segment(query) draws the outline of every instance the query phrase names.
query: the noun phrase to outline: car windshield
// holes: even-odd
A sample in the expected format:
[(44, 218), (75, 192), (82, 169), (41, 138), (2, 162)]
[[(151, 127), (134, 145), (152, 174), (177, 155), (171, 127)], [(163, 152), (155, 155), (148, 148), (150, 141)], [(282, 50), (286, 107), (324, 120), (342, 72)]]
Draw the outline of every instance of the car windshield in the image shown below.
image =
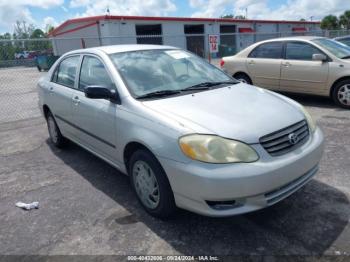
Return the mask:
[(311, 40), (320, 46), (327, 50), (331, 53), (337, 57), (342, 59), (346, 58), (350, 58), (350, 47), (346, 45), (336, 41), (330, 39), (320, 38), (322, 39), (317, 39)]
[(169, 95), (179, 93), (184, 90), (204, 90), (210, 86), (218, 85), (227, 82), (231, 82), (235, 81), (219, 69), (193, 54), (182, 50), (173, 49), (169, 50), (165, 49), (157, 50), (145, 50), (117, 53), (110, 55), (111, 59), (123, 78), (133, 96), (138, 97), (144, 97), (148, 94), (158, 94)]

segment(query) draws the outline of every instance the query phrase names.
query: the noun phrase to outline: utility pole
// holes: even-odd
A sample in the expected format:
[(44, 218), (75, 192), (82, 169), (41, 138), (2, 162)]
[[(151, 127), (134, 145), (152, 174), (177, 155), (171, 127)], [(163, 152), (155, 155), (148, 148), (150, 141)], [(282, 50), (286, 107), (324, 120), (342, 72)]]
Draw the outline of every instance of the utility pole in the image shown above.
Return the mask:
[(313, 21), (313, 17), (315, 16), (310, 16), (310, 21)]
[(245, 19), (248, 19), (248, 8), (245, 8), (246, 16), (245, 14)]

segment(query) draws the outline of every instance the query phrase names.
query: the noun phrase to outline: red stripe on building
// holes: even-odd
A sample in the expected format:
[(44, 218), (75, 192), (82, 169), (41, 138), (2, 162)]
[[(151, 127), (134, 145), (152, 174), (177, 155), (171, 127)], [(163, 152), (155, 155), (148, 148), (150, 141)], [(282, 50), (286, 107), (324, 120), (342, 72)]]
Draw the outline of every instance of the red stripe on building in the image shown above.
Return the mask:
[(238, 29), (239, 33), (253, 33), (256, 31), (251, 28), (240, 28)]

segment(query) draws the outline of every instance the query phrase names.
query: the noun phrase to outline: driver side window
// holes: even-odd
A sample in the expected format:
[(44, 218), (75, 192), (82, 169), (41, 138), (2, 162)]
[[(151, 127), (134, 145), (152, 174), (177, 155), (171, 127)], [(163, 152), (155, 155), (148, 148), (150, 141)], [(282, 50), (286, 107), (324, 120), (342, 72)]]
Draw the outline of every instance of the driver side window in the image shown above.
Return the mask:
[(307, 43), (301, 42), (287, 42), (286, 47), (286, 59), (291, 60), (297, 60), (312, 61), (312, 58), (313, 54), (321, 54), (322, 52), (315, 47)]
[(105, 87), (109, 89), (115, 89), (115, 86), (103, 64), (98, 58), (91, 56), (84, 56), (81, 69), (79, 83), (79, 88), (80, 90), (84, 90), (87, 86), (100, 86)]

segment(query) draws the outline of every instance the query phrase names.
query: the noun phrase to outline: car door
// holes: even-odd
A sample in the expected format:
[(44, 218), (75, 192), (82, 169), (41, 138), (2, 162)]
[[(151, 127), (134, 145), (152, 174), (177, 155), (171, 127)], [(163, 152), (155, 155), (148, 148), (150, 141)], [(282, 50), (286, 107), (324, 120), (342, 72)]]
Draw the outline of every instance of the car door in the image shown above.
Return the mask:
[(65, 58), (57, 65), (54, 72), (46, 91), (47, 92), (46, 97), (47, 104), (49, 107), (63, 135), (70, 136), (74, 131), (73, 127), (69, 124), (72, 120), (71, 103), (74, 88), (76, 88), (76, 79), (78, 64), (79, 66), (80, 55), (73, 55)]
[(280, 75), (282, 59), (283, 49), (283, 42), (279, 41), (272, 42), (264, 43), (255, 48), (248, 56), (246, 62), (246, 66), (248, 70), (249, 74), (252, 79), (254, 85), (274, 90), (278, 90), (280, 82)]
[(280, 89), (283, 91), (293, 92), (312, 93), (316, 94), (321, 90), (325, 89), (328, 77), (329, 69), (329, 63), (326, 61), (312, 61), (313, 54), (325, 54), (316, 47), (306, 42), (298, 41), (287, 41), (285, 48), (285, 59), (282, 63), (281, 70), (281, 74)]
[(99, 86), (111, 89), (115, 89), (115, 86), (110, 75), (102, 61), (99, 57), (91, 55), (83, 55), (78, 82), (78, 89), (73, 92), (72, 101), (72, 112), (73, 122), (76, 127), (75, 132), (75, 136), (77, 140), (89, 148), (106, 158), (112, 161), (116, 158), (116, 114), (117, 108), (115, 103), (105, 99), (91, 99), (86, 97), (84, 91), (87, 86)]

